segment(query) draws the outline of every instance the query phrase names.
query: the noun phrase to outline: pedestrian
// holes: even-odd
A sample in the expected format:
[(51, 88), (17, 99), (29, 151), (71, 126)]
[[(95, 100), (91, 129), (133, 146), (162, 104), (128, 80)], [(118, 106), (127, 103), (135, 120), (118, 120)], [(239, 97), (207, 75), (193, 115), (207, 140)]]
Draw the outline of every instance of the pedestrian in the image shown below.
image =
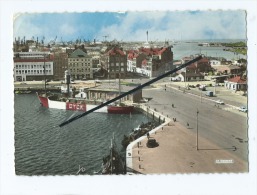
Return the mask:
[(174, 104), (172, 104), (172, 108), (174, 108)]
[(149, 139), (150, 135), (149, 136), (149, 131), (147, 134), (147, 138)]
[(187, 121), (187, 125), (189, 128), (189, 123)]

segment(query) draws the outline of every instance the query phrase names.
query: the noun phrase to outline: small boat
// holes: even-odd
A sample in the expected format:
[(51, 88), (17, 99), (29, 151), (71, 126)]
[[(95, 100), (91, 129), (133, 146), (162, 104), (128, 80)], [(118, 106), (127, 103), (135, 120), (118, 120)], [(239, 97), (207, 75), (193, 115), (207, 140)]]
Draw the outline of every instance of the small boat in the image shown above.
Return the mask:
[(143, 123), (136, 128), (132, 130), (132, 131), (128, 136), (126, 135), (125, 134), (121, 143), (124, 148), (125, 148), (133, 141), (137, 139), (142, 136), (146, 135), (147, 133), (153, 129), (158, 126), (157, 122), (153, 121), (151, 122)]
[(122, 106), (118, 105), (109, 105), (107, 111), (108, 109), (108, 113), (115, 114), (129, 114), (133, 113), (134, 109), (134, 107), (133, 106), (129, 106), (123, 105)]
[(107, 156), (103, 157), (102, 168), (100, 172), (100, 174), (126, 174), (126, 166), (124, 158), (121, 155), (118, 151), (115, 143), (113, 138), (111, 141), (110, 152)]

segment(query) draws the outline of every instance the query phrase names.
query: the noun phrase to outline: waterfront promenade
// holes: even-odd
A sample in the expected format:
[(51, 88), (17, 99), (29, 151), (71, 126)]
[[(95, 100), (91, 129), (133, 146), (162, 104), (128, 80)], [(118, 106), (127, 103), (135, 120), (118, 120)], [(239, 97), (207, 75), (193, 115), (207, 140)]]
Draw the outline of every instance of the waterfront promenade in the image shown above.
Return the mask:
[(132, 163), (131, 169), (143, 174), (164, 174), (173, 173), (171, 174), (179, 173), (183, 174), (188, 173), (232, 173), (247, 172), (248, 168), (247, 163), (234, 155), (227, 150), (234, 150), (234, 148), (221, 148), (207, 140), (199, 136), (199, 150), (196, 149), (196, 134), (189, 129), (183, 126), (178, 122), (169, 122), (168, 124), (155, 130), (155, 131), (151, 133), (150, 137), (155, 139), (159, 144), (159, 146), (155, 148), (150, 148), (146, 147), (147, 137), (145, 136), (139, 142), (139, 146), (136, 142), (130, 151), (132, 154)]
[[(179, 173), (183, 174), (190, 173), (237, 173), (248, 172), (247, 148), (248, 144), (247, 138), (246, 113), (241, 113), (237, 110), (237, 106), (243, 104), (247, 98), (236, 94), (232, 94), (226, 90), (218, 89), (219, 93), (218, 96), (223, 99), (229, 97), (230, 101), (234, 104), (235, 109), (228, 109), (234, 107), (228, 105), (218, 108), (213, 106), (213, 102), (216, 98), (203, 97), (203, 101), (199, 101), (193, 92), (200, 93), (196, 90), (190, 90), (184, 93), (176, 87), (170, 86), (166, 83), (167, 90), (164, 90), (164, 83), (160, 83), (154, 86), (157, 87), (144, 90), (144, 97), (154, 97), (151, 101), (144, 106), (140, 105), (144, 110), (150, 114), (154, 112), (156, 116), (160, 115), (166, 122), (150, 132), (150, 137), (156, 139), (160, 146), (154, 148), (148, 148), (146, 145), (148, 137), (144, 136), (133, 142), (128, 147), (126, 156), (128, 171), (133, 171), (144, 174), (174, 174)], [(200, 131), (198, 135), (198, 151), (197, 148), (197, 140), (196, 125), (194, 107), (200, 108)], [(178, 117), (176, 123), (171, 119), (174, 117)], [(175, 103), (175, 108), (171, 107), (170, 103)], [(189, 121), (190, 126), (186, 126), (186, 121)], [(230, 93), (228, 97), (226, 93)]]

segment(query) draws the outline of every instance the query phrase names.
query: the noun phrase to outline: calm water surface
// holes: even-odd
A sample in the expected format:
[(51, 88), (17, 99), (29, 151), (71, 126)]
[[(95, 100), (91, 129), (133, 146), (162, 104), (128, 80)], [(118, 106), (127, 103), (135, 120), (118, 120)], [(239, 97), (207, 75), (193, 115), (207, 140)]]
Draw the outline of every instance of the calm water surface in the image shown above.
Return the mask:
[(124, 134), (128, 134), (135, 127), (148, 120), (146, 116), (142, 114), (126, 115), (119, 115), (100, 113), (92, 113), (73, 122), (68, 125), (61, 128), (57, 126), (62, 122), (70, 117), (80, 113), (76, 112), (52, 109), (48, 109), (40, 106), (39, 102), (35, 94), (27, 95), (15, 95), (15, 166), (16, 174), (21, 175), (57, 175), (76, 174), (82, 166), (85, 174), (90, 174), (100, 169), (102, 161), (102, 157), (108, 154), (112, 136), (114, 132), (117, 147), (121, 152), (125, 152), (121, 145), (121, 141)]

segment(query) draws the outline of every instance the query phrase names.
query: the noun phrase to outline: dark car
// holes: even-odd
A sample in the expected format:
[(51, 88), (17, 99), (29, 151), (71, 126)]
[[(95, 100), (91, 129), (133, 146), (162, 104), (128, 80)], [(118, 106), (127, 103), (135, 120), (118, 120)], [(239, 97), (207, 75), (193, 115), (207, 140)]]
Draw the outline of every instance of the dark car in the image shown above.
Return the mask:
[(146, 145), (148, 148), (153, 148), (159, 146), (159, 145), (156, 141), (155, 139), (151, 138), (149, 138)]

